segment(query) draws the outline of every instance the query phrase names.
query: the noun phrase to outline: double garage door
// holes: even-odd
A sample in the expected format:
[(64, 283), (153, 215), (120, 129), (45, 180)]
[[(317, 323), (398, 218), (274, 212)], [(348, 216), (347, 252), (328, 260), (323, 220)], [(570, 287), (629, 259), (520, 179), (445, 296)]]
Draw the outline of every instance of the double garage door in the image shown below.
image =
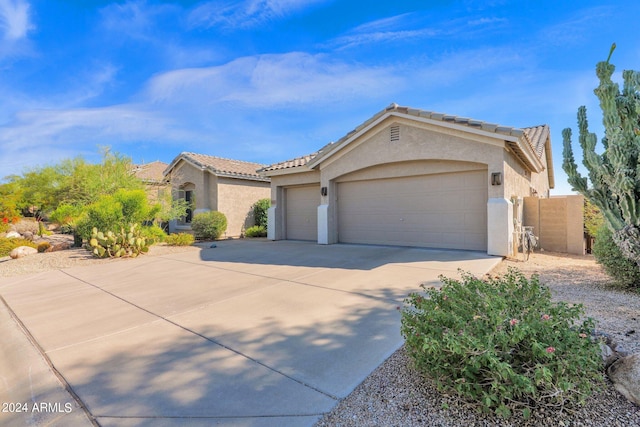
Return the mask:
[(339, 242), (476, 250), (487, 251), (487, 171), (472, 171), (443, 174), (345, 182), (338, 183), (338, 238)]
[[(382, 179), (338, 182), (338, 241), (346, 243), (354, 243), (460, 249), (487, 251), (487, 174), (486, 170)], [(320, 186), (315, 185), (286, 188), (286, 239), (307, 240), (317, 241), (317, 208), (320, 202)]]

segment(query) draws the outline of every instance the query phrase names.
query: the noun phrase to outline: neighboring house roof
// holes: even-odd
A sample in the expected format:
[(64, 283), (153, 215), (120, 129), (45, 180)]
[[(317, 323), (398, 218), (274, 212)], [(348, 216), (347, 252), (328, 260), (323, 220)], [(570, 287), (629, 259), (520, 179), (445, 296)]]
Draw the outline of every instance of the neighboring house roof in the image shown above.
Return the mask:
[(553, 175), (549, 131), (549, 127), (545, 125), (528, 128), (515, 128), (458, 116), (401, 106), (393, 103), (348, 133), (339, 140), (328, 144), (315, 153), (267, 166), (259, 170), (260, 173), (300, 168), (295, 172), (312, 169), (325, 159), (388, 117), (393, 116), (417, 119), (438, 125), (451, 128), (462, 128), (475, 133), (479, 133), (505, 140), (514, 153), (527, 167), (536, 172), (540, 172), (544, 169), (541, 159), (543, 149), (546, 145), (546, 158), (549, 170), (550, 185), (553, 189)]
[(163, 182), (164, 178), (163, 172), (167, 168), (168, 164), (160, 161), (154, 161), (154, 162), (143, 164), (137, 165), (133, 165), (133, 171), (134, 175), (143, 181), (149, 183), (159, 183)]
[(207, 155), (188, 152), (183, 152), (178, 155), (164, 171), (166, 177), (177, 164), (181, 160), (191, 164), (195, 167), (216, 174), (214, 175), (233, 178), (269, 182), (269, 178), (259, 174), (255, 171), (266, 166), (256, 163), (236, 160)]

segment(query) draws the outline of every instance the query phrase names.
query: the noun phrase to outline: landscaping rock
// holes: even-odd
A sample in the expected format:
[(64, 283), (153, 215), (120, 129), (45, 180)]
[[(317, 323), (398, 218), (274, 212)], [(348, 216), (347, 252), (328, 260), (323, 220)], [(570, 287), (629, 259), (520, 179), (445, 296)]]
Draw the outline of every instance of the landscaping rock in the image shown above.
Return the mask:
[(37, 253), (37, 249), (32, 247), (26, 246), (21, 246), (14, 249), (10, 252), (10, 256), (12, 259), (16, 259), (24, 257), (33, 254)]
[(34, 240), (34, 234), (32, 232), (28, 231), (25, 231), (22, 237), (27, 240), (32, 241)]
[(22, 237), (18, 232), (14, 231), (9, 231), (6, 235), (5, 237), (8, 238), (20, 238)]
[(607, 373), (617, 391), (624, 395), (626, 399), (640, 406), (640, 353), (619, 358), (607, 369)]
[(71, 247), (71, 243), (65, 242), (61, 243), (55, 244), (46, 249), (44, 252), (53, 252), (70, 249)]

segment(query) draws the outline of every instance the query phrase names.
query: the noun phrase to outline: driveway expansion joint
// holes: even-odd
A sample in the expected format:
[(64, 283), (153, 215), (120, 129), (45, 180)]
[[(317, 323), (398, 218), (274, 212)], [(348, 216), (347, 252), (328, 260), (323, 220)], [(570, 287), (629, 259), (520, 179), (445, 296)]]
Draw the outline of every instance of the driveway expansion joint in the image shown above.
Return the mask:
[(190, 329), (173, 321), (167, 317), (162, 316), (143, 307), (125, 299), (99, 286), (77, 277), (63, 270), (64, 274), (72, 278), (95, 288), (121, 301), (134, 307), (189, 333), (199, 337), (231, 352), (261, 366), (266, 368), (271, 371), (295, 382), (303, 386), (328, 397), (338, 402), (338, 397), (330, 393), (320, 389), (299, 379), (287, 374), (252, 357), (240, 351), (230, 347), (216, 340), (201, 334), (196, 331)]

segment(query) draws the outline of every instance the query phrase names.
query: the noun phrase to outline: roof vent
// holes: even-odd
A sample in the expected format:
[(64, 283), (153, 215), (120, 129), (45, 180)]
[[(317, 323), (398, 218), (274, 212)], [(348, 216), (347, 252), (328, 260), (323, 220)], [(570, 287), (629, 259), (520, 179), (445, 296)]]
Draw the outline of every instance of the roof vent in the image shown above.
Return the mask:
[(390, 129), (390, 142), (396, 142), (400, 140), (400, 130), (399, 126), (395, 125), (397, 126), (391, 126)]

